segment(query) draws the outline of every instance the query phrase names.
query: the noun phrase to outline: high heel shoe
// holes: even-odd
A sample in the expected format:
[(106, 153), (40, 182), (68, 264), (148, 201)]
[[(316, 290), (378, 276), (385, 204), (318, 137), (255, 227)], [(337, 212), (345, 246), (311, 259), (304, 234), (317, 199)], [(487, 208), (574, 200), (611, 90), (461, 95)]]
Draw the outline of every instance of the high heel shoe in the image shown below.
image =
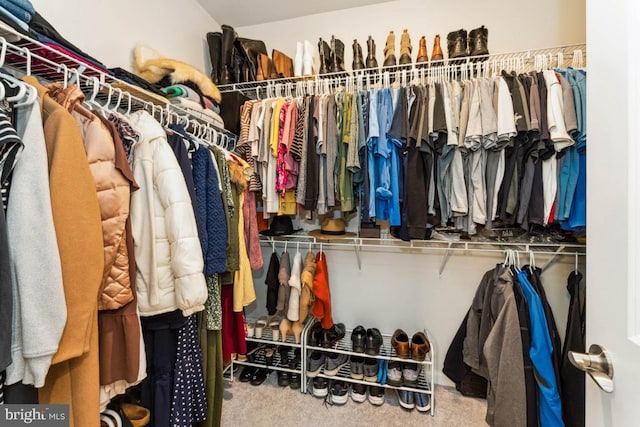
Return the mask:
[(291, 321), (285, 317), (281, 321), (279, 327), (281, 342), (285, 343), (287, 339), (287, 335), (290, 333), (293, 334)]
[(299, 344), (301, 339), (302, 330), (304, 329), (304, 325), (301, 321), (297, 321), (292, 324), (291, 329), (294, 336), (295, 342), (297, 344)]

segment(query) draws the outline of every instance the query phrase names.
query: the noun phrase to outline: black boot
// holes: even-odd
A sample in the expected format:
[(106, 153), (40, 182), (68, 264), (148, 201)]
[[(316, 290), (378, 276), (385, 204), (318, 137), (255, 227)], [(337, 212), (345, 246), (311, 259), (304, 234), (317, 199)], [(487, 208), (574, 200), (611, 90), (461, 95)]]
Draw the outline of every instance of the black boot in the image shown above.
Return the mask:
[(375, 54), (376, 56), (376, 48), (375, 41), (371, 38), (373, 37), (369, 36), (367, 41), (367, 45), (368, 53), (366, 60), (366, 68), (378, 68), (378, 64)]
[(333, 36), (332, 35), (331, 44), (331, 49), (332, 53), (331, 62), (331, 72), (341, 72), (345, 71), (344, 58), (344, 46), (343, 42)]
[(323, 329), (322, 347), (329, 348), (336, 344), (340, 340), (345, 337), (346, 331), (344, 323), (338, 323), (333, 325), (330, 329)]
[(320, 65), (319, 74), (325, 74), (330, 72), (331, 68), (331, 50), (328, 44), (320, 37), (318, 44), (319, 53), (320, 61)]
[(461, 28), (460, 30), (449, 33), (447, 37), (447, 45), (448, 49), (449, 59), (459, 58), (464, 57), (468, 55), (467, 48), (467, 31)]
[(362, 49), (360, 45), (357, 41), (358, 40), (354, 40), (353, 45), (353, 55), (352, 70), (359, 70), (365, 68)]
[(488, 46), (488, 31), (483, 25), (479, 28), (474, 29), (469, 32), (468, 43), (470, 52), (470, 56), (489, 55)]
[(219, 84), (229, 84), (234, 82), (232, 77), (233, 61), (233, 48), (237, 35), (233, 27), (226, 25), (222, 25), (221, 55), (221, 59), (219, 79)]
[(208, 45), (211, 64), (212, 69), (211, 72), (211, 78), (214, 84), (219, 84), (220, 68), (221, 51), (222, 37), (222, 32), (209, 32), (206, 36)]

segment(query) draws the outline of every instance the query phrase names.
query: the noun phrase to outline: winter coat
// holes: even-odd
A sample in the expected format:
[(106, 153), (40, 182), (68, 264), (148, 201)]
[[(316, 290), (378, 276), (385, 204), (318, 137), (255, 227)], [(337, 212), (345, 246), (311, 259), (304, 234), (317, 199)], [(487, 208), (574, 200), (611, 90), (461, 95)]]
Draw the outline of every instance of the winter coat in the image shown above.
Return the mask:
[(208, 294), (203, 271), (204, 264), (192, 206), (183, 176), (175, 156), (167, 142), (165, 133), (161, 125), (146, 112), (140, 111), (131, 115), (130, 123), (144, 138), (134, 146), (133, 167), (134, 176), (140, 188), (131, 197), (131, 216), (135, 245), (135, 253), (138, 270), (136, 281), (138, 304), (141, 316), (150, 316), (180, 309), (185, 317), (202, 310)]

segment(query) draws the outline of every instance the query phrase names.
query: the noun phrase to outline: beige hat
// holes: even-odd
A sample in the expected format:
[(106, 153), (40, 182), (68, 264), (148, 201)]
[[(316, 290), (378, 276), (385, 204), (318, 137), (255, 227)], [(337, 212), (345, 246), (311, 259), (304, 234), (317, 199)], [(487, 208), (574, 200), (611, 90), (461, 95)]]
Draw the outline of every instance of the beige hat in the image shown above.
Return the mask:
[(314, 237), (319, 240), (333, 240), (356, 237), (355, 233), (345, 231), (346, 227), (344, 219), (340, 218), (325, 218), (321, 224), (321, 228), (309, 232), (309, 235)]

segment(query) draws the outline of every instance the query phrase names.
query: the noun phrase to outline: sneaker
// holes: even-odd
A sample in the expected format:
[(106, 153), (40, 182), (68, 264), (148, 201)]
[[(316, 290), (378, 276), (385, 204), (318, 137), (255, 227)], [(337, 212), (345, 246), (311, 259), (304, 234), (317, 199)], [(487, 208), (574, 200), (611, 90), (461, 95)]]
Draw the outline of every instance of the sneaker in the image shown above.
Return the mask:
[(347, 403), (349, 392), (348, 394), (349, 389), (345, 381), (337, 380), (333, 380), (330, 389), (331, 403), (335, 405), (343, 405)]
[(329, 383), (328, 379), (320, 377), (316, 377), (313, 381), (313, 390), (312, 392), (314, 397), (320, 398), (324, 398), (328, 395)]
[(307, 369), (307, 377), (312, 378), (316, 377), (320, 373), (325, 362), (326, 356), (324, 352), (317, 351), (313, 351), (309, 357)]
[(425, 412), (429, 411), (431, 408), (431, 398), (430, 394), (414, 392), (414, 397), (415, 407), (418, 411)]
[(371, 404), (378, 406), (384, 404), (385, 398), (385, 391), (384, 387), (373, 386), (369, 386), (369, 394), (368, 399)]
[(350, 361), (350, 374), (353, 379), (362, 380), (364, 377), (364, 358), (359, 356), (351, 356)]
[(367, 386), (363, 384), (355, 383), (351, 385), (351, 397), (353, 401), (359, 403), (363, 403), (367, 398)]
[(290, 377), (290, 373), (287, 371), (282, 371), (278, 370), (277, 373), (277, 382), (280, 387), (286, 387), (290, 386), (290, 381), (291, 381)]
[(363, 368), (364, 380), (370, 382), (376, 382), (378, 375), (378, 360), (371, 358), (366, 358), (364, 362)]
[(340, 369), (345, 366), (349, 363), (349, 357), (347, 354), (339, 353), (331, 353), (326, 356), (325, 361), (325, 367), (324, 374), (328, 376), (333, 376), (337, 375)]
[(403, 370), (402, 372), (404, 380), (404, 385), (409, 386), (416, 386), (418, 381), (419, 373), (420, 375), (421, 366), (417, 364), (411, 363), (407, 363), (403, 365)]
[(388, 365), (387, 374), (387, 384), (395, 386), (403, 386), (402, 377), (402, 363), (398, 361), (390, 361)]
[(396, 388), (396, 392), (400, 406), (401, 406), (406, 409), (412, 409), (415, 407), (414, 398), (414, 394), (413, 392), (397, 389)]

